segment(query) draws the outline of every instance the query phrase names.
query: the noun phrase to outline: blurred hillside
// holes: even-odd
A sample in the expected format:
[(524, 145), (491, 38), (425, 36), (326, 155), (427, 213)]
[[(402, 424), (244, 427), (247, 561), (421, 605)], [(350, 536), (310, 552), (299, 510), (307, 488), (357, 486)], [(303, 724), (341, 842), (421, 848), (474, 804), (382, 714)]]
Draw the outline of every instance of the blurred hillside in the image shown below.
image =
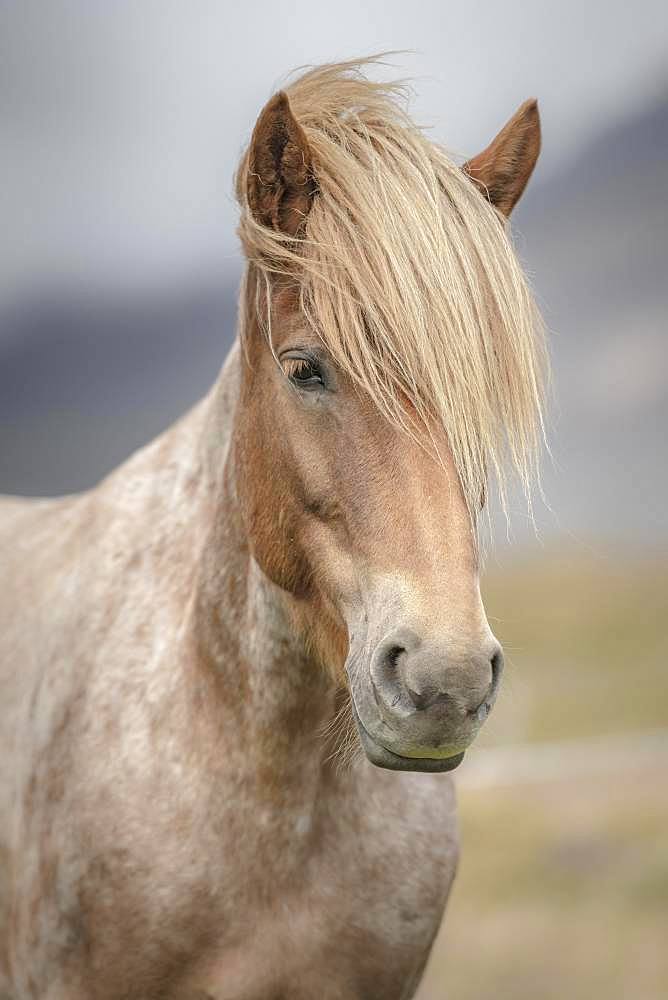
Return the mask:
[(65, 493), (89, 488), (137, 448), (161, 432), (207, 391), (215, 379), (235, 334), (237, 286), (231, 275), (223, 274), (219, 284), (136, 293), (122, 300), (107, 296), (78, 296), (51, 293), (28, 303), (20, 303), (0, 314), (0, 492), (45, 495)]
[[(668, 95), (594, 139), (557, 172), (531, 183), (514, 221), (518, 248), (531, 274), (550, 330), (555, 377), (552, 437), (554, 463), (546, 465), (545, 490), (554, 513), (538, 511), (541, 534), (623, 539), (642, 543), (668, 538), (668, 518), (663, 498), (668, 487), (663, 438), (668, 416), (668, 352), (665, 329), (668, 312), (668, 285), (663, 277), (668, 249), (668, 200), (665, 196), (665, 166), (668, 149), (668, 100)], [(62, 493), (90, 486), (140, 444), (151, 438), (195, 401), (212, 383), (233, 337), (239, 263), (228, 263), (214, 279), (117, 295), (58, 288), (0, 305), (0, 491), (32, 494)]]

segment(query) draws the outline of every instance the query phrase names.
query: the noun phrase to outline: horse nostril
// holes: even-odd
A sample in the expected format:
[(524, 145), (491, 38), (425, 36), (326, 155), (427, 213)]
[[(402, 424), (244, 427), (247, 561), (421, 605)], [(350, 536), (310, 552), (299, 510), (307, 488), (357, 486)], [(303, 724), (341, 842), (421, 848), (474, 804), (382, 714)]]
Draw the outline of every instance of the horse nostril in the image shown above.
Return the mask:
[(400, 658), (406, 651), (404, 647), (396, 645), (389, 648), (385, 656), (385, 667), (394, 691), (389, 704), (392, 709), (396, 708), (401, 699), (401, 691), (400, 687), (397, 683), (397, 679), (398, 662)]
[(483, 700), (470, 714), (475, 715), (480, 723), (484, 722), (490, 711), (496, 695), (499, 684), (504, 662), (503, 654), (499, 646), (490, 659), (490, 663), (492, 679), (487, 692)]
[(400, 678), (399, 660), (406, 652), (405, 646), (385, 641), (377, 650), (372, 663), (371, 678), (372, 689), (377, 705), (382, 703), (391, 710), (395, 710), (402, 698), (402, 688)]
[(398, 660), (399, 660), (400, 656), (406, 652), (404, 647), (398, 645), (390, 647), (386, 654), (386, 661), (389, 668), (396, 669)]
[(503, 653), (499, 647), (491, 658), (492, 681), (491, 690), (495, 691), (497, 687), (503, 670), (504, 660)]

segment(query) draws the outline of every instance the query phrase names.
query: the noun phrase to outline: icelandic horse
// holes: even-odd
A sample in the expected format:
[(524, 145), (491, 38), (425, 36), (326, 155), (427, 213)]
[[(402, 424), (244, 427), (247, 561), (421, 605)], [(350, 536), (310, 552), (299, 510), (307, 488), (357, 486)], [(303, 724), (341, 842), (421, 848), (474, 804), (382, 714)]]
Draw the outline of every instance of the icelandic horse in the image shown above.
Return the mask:
[(183, 418), (86, 494), (46, 500), (7, 498), (1, 506), (0, 543), (4, 580), (0, 624), (0, 993), (11, 1000), (354, 1000), (406, 1000), (415, 992), (448, 898), (458, 852), (451, 770), (459, 764), (493, 704), (502, 671), (502, 652), (489, 627), (480, 597), (478, 525), (488, 475), (500, 483), (508, 469), (530, 485), (542, 436), (543, 339), (534, 304), (504, 224), (534, 168), (541, 140), (536, 101), (526, 101), (485, 151), (459, 167), (410, 120), (400, 87), (369, 81), (362, 62), (313, 68), (272, 98), (261, 113), (238, 171), (239, 232), (246, 260), (237, 341), (210, 393)]

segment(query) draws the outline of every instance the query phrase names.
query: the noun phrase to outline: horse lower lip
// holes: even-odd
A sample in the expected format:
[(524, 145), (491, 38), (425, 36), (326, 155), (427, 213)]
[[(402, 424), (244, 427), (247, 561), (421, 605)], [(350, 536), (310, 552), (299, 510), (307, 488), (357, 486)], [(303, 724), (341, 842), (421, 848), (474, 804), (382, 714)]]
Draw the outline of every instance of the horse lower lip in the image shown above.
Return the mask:
[(361, 722), (353, 702), (352, 710), (358, 729), (363, 747), (368, 758), (374, 765), (387, 769), (402, 771), (412, 771), (438, 773), (454, 770), (463, 760), (466, 753), (462, 752), (446, 758), (408, 757), (397, 754), (391, 751), (377, 741), (370, 735)]

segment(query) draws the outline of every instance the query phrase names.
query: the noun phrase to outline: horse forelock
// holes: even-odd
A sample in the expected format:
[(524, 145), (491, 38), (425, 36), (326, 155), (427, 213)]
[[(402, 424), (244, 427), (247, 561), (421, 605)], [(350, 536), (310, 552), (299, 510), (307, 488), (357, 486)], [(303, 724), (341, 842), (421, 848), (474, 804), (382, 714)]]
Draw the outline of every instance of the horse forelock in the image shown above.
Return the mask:
[(264, 276), (262, 301), (269, 314), (275, 275), (290, 275), (297, 285), (302, 319), (319, 335), (333, 359), (375, 402), (384, 415), (424, 445), (435, 448), (433, 429), (435, 420), (447, 434), (470, 510), (475, 511), (490, 472), (499, 484), (503, 503), (509, 469), (517, 474), (529, 500), (538, 472), (538, 457), (544, 437), (543, 405), (546, 358), (542, 327), (534, 301), (501, 217), (439, 145), (429, 140), (407, 115), (403, 85), (372, 82), (361, 73), (368, 60), (310, 69), (287, 89), (291, 110), (306, 135), (312, 155), (317, 191), (301, 236), (295, 239), (255, 222), (245, 198), (246, 157), (242, 160), (237, 187), (241, 208), (240, 233), (248, 259)]

